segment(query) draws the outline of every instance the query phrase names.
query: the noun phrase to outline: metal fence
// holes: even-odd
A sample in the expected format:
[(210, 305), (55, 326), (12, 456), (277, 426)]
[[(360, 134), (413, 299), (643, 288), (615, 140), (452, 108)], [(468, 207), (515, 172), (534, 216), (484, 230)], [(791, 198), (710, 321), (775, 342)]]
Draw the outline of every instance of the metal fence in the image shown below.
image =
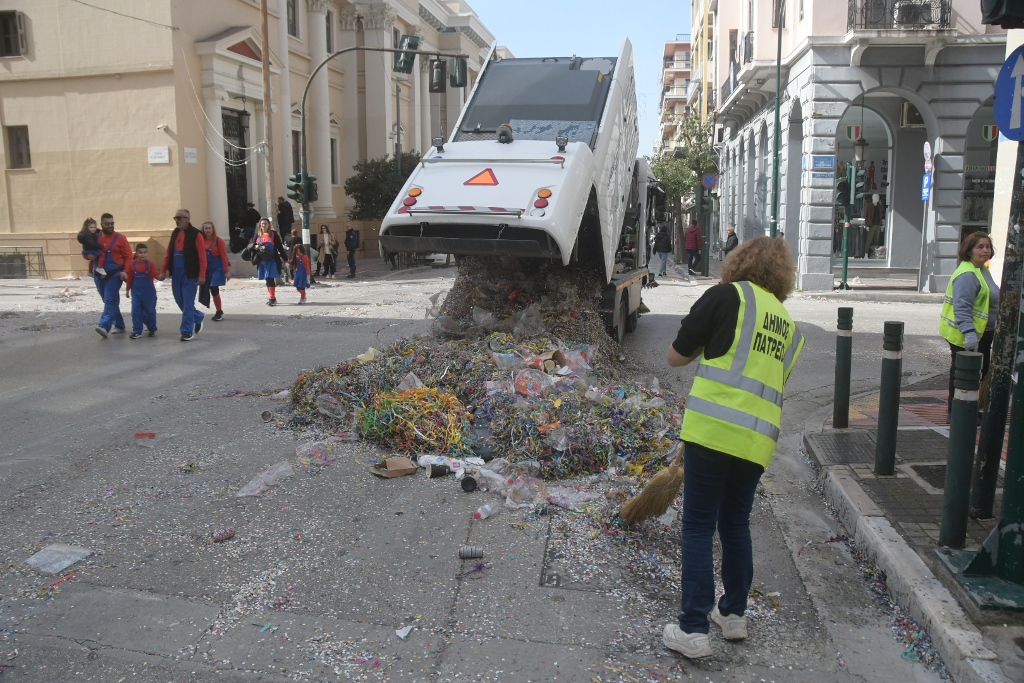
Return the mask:
[(0, 246), (0, 279), (8, 279), (47, 278), (44, 257), (43, 246)]
[(951, 0), (848, 0), (848, 29), (853, 30), (929, 30), (946, 29), (950, 27)]

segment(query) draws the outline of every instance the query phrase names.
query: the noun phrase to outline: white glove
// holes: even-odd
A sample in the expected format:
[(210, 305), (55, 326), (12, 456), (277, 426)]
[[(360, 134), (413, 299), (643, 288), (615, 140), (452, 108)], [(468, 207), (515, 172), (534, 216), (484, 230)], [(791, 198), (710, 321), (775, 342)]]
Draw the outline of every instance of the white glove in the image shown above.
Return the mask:
[(979, 341), (975, 331), (971, 331), (964, 334), (964, 348), (969, 351), (976, 352), (979, 346)]

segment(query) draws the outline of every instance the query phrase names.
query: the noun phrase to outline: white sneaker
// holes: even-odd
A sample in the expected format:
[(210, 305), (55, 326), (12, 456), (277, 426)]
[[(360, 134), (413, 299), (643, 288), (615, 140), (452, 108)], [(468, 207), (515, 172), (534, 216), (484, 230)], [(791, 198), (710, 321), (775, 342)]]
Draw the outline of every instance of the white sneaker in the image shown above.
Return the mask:
[(723, 615), (716, 604), (716, 606), (710, 615), (711, 620), (721, 628), (725, 639), (730, 641), (745, 640), (748, 636), (746, 618), (740, 615)]
[(690, 659), (694, 659), (712, 656), (713, 652), (710, 646), (709, 636), (707, 634), (683, 632), (677, 624), (667, 624), (663, 632), (663, 643), (666, 647), (679, 653)]

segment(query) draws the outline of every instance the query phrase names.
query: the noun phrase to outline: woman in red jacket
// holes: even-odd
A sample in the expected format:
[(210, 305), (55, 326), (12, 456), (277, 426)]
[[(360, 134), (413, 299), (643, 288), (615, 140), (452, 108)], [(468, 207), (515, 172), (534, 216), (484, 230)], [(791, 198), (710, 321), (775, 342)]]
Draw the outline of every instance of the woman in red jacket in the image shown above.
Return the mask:
[(222, 303), (219, 288), (226, 285), (226, 281), (230, 279), (230, 263), (227, 256), (227, 251), (223, 239), (217, 236), (215, 226), (210, 220), (202, 224), (202, 232), (206, 245), (207, 267), (206, 279), (216, 310), (213, 320), (220, 321), (223, 317)]

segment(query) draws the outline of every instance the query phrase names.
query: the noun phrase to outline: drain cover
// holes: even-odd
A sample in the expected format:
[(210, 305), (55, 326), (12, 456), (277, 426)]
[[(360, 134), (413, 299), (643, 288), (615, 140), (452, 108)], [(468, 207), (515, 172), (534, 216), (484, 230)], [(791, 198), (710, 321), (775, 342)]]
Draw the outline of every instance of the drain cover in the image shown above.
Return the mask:
[(945, 401), (937, 397), (923, 396), (900, 396), (900, 404), (937, 404), (942, 405), (946, 403)]
[(825, 432), (808, 435), (806, 439), (807, 444), (816, 460), (821, 466), (837, 464), (874, 463), (876, 445), (872, 434), (865, 431), (852, 430), (839, 432)]
[(911, 465), (912, 469), (925, 481), (933, 487), (937, 489), (944, 489), (944, 483), (947, 467), (944, 463), (940, 465)]
[(949, 444), (948, 437), (930, 429), (922, 430), (899, 430), (897, 437), (896, 450), (901, 459), (906, 462), (940, 462), (947, 459)]

